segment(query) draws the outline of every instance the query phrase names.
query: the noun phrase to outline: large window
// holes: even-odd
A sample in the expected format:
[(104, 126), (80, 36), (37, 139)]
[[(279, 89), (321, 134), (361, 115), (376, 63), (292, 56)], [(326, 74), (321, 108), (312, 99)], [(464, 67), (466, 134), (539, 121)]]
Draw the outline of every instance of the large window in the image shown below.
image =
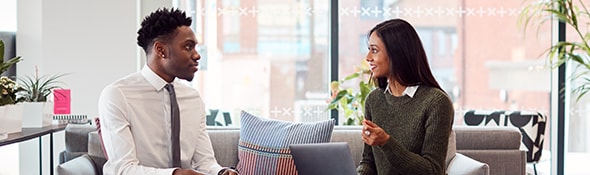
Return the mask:
[[(201, 43), (200, 52), (202, 56), (201, 65), (193, 85), (200, 90), (209, 109), (221, 111), (232, 120), (234, 125), (239, 125), (239, 114), (242, 109), (261, 116), (277, 119), (291, 121), (313, 121), (329, 119), (329, 111), (324, 110), (327, 105), (329, 78), (328, 78), (329, 1), (292, 0), (288, 1), (258, 0), (248, 1), (228, 0), (208, 1), (189, 1), (178, 2), (187, 10), (195, 12), (193, 17), (196, 22), (195, 30)], [(223, 126), (225, 117), (217, 117)]]
[[(195, 20), (195, 30), (201, 43), (200, 52), (203, 58), (194, 86), (201, 90), (209, 108), (229, 112), (235, 117), (242, 109), (273, 118), (295, 121), (324, 120), (326, 100), (329, 96), (329, 44), (330, 30), (329, 1), (299, 0), (277, 2), (268, 0), (239, 1), (235, 0), (186, 0), (178, 3), (192, 13)], [(550, 42), (550, 28), (541, 30), (541, 35), (525, 35), (515, 23), (522, 3), (491, 3), (484, 1), (442, 3), (437, 1), (419, 2), (392, 0), (378, 0), (362, 1), (339, 1), (339, 33), (338, 37), (339, 51), (338, 65), (339, 77), (344, 77), (354, 71), (354, 67), (362, 62), (366, 53), (366, 32), (377, 23), (390, 18), (404, 18), (411, 22), (419, 33), (428, 56), (434, 75), (451, 97), (460, 115), (462, 110), (474, 109), (536, 110), (547, 114), (549, 110), (549, 70), (535, 69), (544, 65), (540, 54)], [(526, 76), (531, 73), (539, 74), (547, 80), (541, 81), (530, 81)], [(311, 115), (307, 112), (309, 107), (320, 109)], [(515, 73), (510, 77), (502, 77), (506, 72)]]
[[(201, 43), (202, 67), (192, 85), (201, 91), (209, 108), (226, 112), (233, 121), (232, 125), (239, 126), (239, 111), (244, 110), (266, 117), (290, 121), (312, 121), (330, 118), (326, 109), (332, 65), (337, 65), (338, 77), (342, 78), (354, 72), (356, 66), (360, 65), (366, 54), (367, 31), (376, 24), (386, 19), (403, 18), (414, 25), (420, 36), (427, 53), (430, 65), (437, 80), (452, 99), (455, 107), (455, 125), (464, 125), (463, 114), (468, 110), (534, 111), (547, 115), (548, 121), (554, 121), (550, 109), (551, 81), (551, 72), (545, 63), (546, 58), (542, 54), (550, 45), (554, 31), (549, 23), (538, 28), (528, 28), (526, 32), (516, 22), (525, 3), (508, 1), (502, 2), (481, 0), (469, 1), (453, 0), (449, 1), (365, 0), (338, 1), (338, 7), (331, 8), (331, 0), (289, 0), (280, 2), (269, 0), (180, 0), (179, 5), (193, 12), (196, 21), (195, 30)], [(581, 153), (571, 157), (587, 157), (590, 147), (587, 127), (590, 123), (587, 117), (587, 98), (571, 108), (577, 112), (568, 122), (569, 139), (567, 143), (569, 152)], [(546, 129), (543, 156), (536, 169), (544, 174), (550, 174), (551, 122)], [(330, 37), (337, 37), (338, 51), (337, 64), (331, 62)], [(330, 10), (338, 12), (338, 23), (331, 23)], [(348, 82), (345, 86), (356, 88), (357, 82)], [(330, 27), (338, 27), (338, 33), (331, 33)], [(572, 160), (567, 162), (584, 162)]]
[[(588, 74), (570, 83), (570, 88), (565, 92), (569, 97), (565, 119), (564, 123), (566, 127), (564, 128), (565, 132), (565, 144), (564, 148), (566, 153), (564, 156), (566, 174), (590, 174), (590, 171), (581, 162), (589, 157), (590, 157), (590, 129), (587, 128), (590, 126), (590, 96), (586, 95), (579, 99), (578, 98), (580, 94), (571, 89), (578, 87), (587, 82), (587, 81), (582, 78), (588, 79)], [(572, 76), (576, 76), (583, 72), (585, 69), (579, 67), (580, 65), (574, 62), (570, 62), (567, 66), (567, 72), (568, 78)], [(568, 26), (564, 29), (566, 34), (566, 40), (569, 41), (581, 42), (580, 34), (579, 36), (573, 27)], [(581, 32), (585, 32), (589, 30), (587, 25), (581, 25), (580, 28)], [(582, 52), (578, 53), (583, 56), (588, 57), (587, 53)], [(587, 5), (587, 1), (583, 1)], [(574, 2), (579, 5), (577, 1)], [(583, 18), (586, 20), (589, 18)]]

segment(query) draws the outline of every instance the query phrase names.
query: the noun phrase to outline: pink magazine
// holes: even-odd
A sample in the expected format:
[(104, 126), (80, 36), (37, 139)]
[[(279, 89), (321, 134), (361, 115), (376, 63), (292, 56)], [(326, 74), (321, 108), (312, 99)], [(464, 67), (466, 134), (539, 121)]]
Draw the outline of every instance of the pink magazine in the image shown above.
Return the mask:
[(69, 89), (55, 89), (53, 90), (54, 98), (54, 114), (70, 114), (71, 112), (71, 101), (70, 94), (71, 90)]

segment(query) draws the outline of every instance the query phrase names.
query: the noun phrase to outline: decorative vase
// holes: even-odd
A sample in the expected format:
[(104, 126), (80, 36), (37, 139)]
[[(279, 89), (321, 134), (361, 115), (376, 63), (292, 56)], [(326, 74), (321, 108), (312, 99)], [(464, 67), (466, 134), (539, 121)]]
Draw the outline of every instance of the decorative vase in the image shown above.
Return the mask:
[(22, 120), (22, 127), (31, 128), (36, 128), (48, 126), (52, 124), (53, 108), (53, 102), (24, 102), (23, 105), (24, 110)]
[(8, 105), (0, 106), (0, 133), (10, 133), (21, 132), (22, 130), (22, 126), (21, 128), (22, 123), (23, 105), (19, 104), (16, 104), (12, 105)]

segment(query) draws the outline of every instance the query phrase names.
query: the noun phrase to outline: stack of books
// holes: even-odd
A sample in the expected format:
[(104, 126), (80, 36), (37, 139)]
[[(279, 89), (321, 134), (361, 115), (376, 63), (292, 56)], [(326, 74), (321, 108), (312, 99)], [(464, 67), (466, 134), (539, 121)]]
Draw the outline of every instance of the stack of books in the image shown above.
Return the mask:
[(53, 121), (56, 122), (58, 123), (56, 124), (91, 124), (91, 120), (89, 119), (88, 118), (86, 114), (54, 114), (53, 117)]

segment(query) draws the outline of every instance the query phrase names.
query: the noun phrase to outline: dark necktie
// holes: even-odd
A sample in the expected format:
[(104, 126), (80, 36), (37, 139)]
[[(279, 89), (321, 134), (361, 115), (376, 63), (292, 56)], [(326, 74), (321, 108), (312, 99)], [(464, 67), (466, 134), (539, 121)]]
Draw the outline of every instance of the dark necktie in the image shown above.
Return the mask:
[(171, 108), (171, 135), (172, 155), (173, 167), (181, 167), (180, 158), (180, 147), (179, 142), (180, 124), (180, 120), (178, 104), (176, 98), (174, 87), (172, 84), (166, 84), (165, 88), (168, 90), (170, 96)]

